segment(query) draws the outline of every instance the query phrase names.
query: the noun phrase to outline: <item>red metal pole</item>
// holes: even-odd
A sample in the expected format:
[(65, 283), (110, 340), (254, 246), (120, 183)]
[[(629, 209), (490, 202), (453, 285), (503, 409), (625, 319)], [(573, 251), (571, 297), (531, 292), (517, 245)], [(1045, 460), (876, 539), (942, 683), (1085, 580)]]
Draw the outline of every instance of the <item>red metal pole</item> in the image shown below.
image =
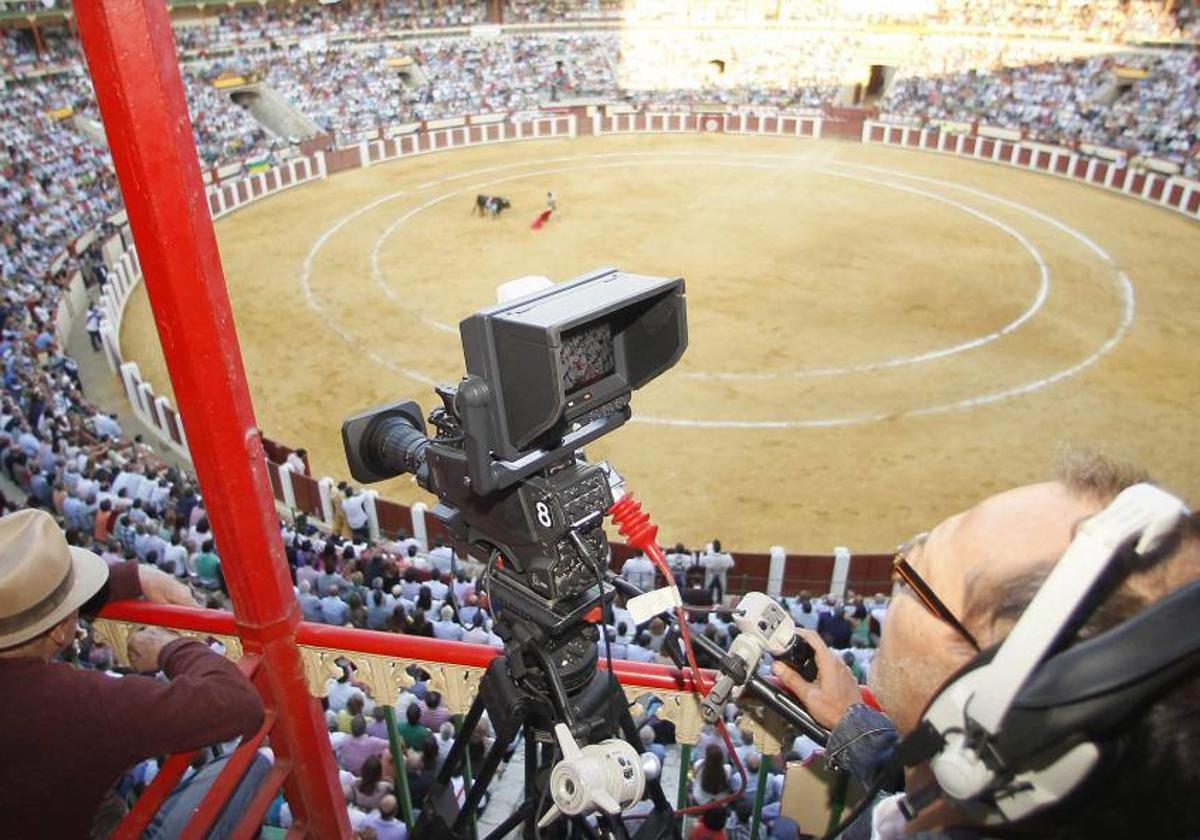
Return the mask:
[(271, 746), (295, 767), (286, 787), (293, 813), (311, 835), (322, 839), (350, 836), (347, 814), (319, 704), (308, 692), (295, 636), (300, 617), (291, 586), (211, 219), (202, 181), (166, 5), (162, 0), (75, 0), (78, 25), (171, 379), (185, 425), (196, 473), (212, 522), (239, 632), (248, 651), (260, 653), (272, 701), (280, 716)]

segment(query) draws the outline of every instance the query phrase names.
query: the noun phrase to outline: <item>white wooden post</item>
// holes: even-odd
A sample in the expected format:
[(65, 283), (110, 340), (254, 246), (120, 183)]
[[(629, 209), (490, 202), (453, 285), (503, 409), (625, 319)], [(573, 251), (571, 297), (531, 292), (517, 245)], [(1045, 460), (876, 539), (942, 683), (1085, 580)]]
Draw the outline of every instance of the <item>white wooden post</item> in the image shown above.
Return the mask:
[(318, 488), (322, 514), (322, 519), (327, 526), (332, 527), (334, 519), (334, 513), (333, 504), (335, 503), (334, 496), (336, 488), (336, 482), (332, 478), (325, 476), (318, 481)]
[(832, 576), (830, 584), (830, 592), (839, 598), (844, 597), (851, 563), (851, 552), (846, 546), (839, 546), (834, 549), (834, 563)]
[[(156, 422), (152, 412), (145, 411), (142, 407), (143, 403), (143, 399), (138, 399), (135, 402), (135, 411), (142, 421), (151, 427), (161, 436), (162, 433)], [(145, 382), (140, 382), (137, 389), (144, 400), (145, 404), (153, 406), (155, 402), (155, 395), (152, 386)]]
[(190, 460), (190, 451), (188, 447), (187, 437), (184, 426), (182, 414), (176, 411), (176, 428), (178, 432), (183, 451), (188, 454)]
[(770, 551), (770, 562), (767, 586), (767, 594), (777, 598), (783, 594), (783, 585), (786, 563), (786, 552), (782, 546), (771, 546)]
[(380, 529), (376, 504), (379, 495), (377, 491), (373, 490), (368, 490), (365, 508), (367, 514), (370, 539), (377, 542), (380, 538)]
[(1148, 199), (1150, 195), (1154, 185), (1159, 177), (1161, 177), (1151, 173), (1147, 173), (1140, 195), (1143, 199)]
[(153, 403), (157, 422), (157, 426), (169, 445), (174, 447), (174, 442), (170, 435), (169, 425), (167, 419), (166, 410), (170, 405), (166, 397), (158, 396)]
[(110, 368), (114, 374), (120, 375), (120, 359), (119, 354), (116, 349), (119, 345), (117, 343), (114, 330), (106, 324), (101, 330), (101, 340), (106, 349), (105, 356)]
[(285, 463), (279, 466), (279, 476), (284, 505), (290, 510), (294, 511), (297, 507), (295, 498), (294, 489), (292, 482), (292, 465)]
[(429, 551), (428, 533), (425, 519), (427, 508), (426, 504), (422, 502), (416, 502), (411, 506), (410, 511), (412, 523), (412, 537), (417, 540), (420, 545), (423, 552)]
[(137, 390), (140, 383), (140, 371), (136, 362), (126, 362), (120, 366), (120, 373), (128, 401), (136, 413), (138, 402)]

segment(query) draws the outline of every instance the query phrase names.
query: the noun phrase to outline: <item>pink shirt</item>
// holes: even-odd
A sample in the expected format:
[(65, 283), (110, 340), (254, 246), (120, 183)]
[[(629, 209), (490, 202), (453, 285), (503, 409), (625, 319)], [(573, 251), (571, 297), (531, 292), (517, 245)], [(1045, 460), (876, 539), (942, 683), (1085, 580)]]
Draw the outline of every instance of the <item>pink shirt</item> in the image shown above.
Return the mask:
[(342, 768), (355, 775), (361, 775), (362, 766), (366, 759), (373, 755), (381, 755), (388, 747), (387, 742), (379, 738), (365, 734), (359, 737), (347, 737), (336, 747), (336, 756), (339, 764)]

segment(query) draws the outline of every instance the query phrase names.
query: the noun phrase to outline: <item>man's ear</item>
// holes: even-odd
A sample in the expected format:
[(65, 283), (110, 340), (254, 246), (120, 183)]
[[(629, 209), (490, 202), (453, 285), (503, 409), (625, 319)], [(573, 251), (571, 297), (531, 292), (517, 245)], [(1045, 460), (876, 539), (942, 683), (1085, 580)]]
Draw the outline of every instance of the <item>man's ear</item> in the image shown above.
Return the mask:
[(48, 636), (55, 645), (57, 649), (61, 650), (67, 646), (69, 642), (73, 640), (77, 626), (78, 612), (76, 611), (69, 615), (60, 622), (52, 627), (47, 633)]

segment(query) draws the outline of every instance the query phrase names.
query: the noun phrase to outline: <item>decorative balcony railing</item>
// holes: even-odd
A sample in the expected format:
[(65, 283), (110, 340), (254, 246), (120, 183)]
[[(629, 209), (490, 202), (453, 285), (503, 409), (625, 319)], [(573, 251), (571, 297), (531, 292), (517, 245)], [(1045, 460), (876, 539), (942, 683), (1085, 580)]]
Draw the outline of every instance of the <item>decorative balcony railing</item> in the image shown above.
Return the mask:
[[(494, 647), (389, 633), (301, 622), (295, 632), (309, 690), (314, 698), (324, 697), (330, 681), (343, 675), (343, 661), (354, 666), (354, 680), (377, 704), (384, 705), (391, 739), (393, 768), (403, 819), (411, 825), (414, 804), (409, 800), (402, 750), (396, 737), (393, 707), (400, 693), (414, 685), (409, 666), (415, 666), (429, 675), (428, 688), (441, 694), (446, 709), (455, 715), (466, 715), (488, 664), (503, 652)], [(145, 624), (163, 627), (220, 646), (227, 658), (240, 664), (255, 681), (259, 657), (244, 646), (232, 613), (130, 601), (109, 604), (94, 622), (95, 635), (112, 649), (116, 662), (128, 665), (127, 645), (130, 634)], [(661, 704), (656, 711), (658, 718), (674, 723), (676, 739), (681, 746), (677, 807), (686, 806), (692, 748), (701, 736), (704, 724), (691, 676), (670, 666), (613, 660), (612, 667), (631, 705), (651, 694)], [(117, 836), (136, 838), (155, 813), (194, 755), (171, 756), (157, 778), (164, 780), (146, 789)], [(737, 728), (752, 733), (754, 746), (767, 757), (786, 750), (788, 739), (782, 721), (746, 696)], [(252, 837), (264, 814), (292, 770), (291, 760), (278, 760), (238, 828), (238, 836)], [(233, 755), (241, 757), (240, 770), (269, 735), (276, 717), (267, 692), (259, 687), (268, 703), (266, 721), (260, 731)], [(789, 786), (796, 777), (804, 787), (827, 787), (830, 781), (817, 771), (797, 766), (789, 770)], [(207, 829), (223, 801), (219, 796), (205, 802), (188, 831)], [(763, 761), (757, 790), (764, 791), (769, 762)], [(754, 825), (759, 826), (763, 803), (761, 795), (755, 800)], [(224, 784), (226, 796), (240, 778), (235, 769)]]

